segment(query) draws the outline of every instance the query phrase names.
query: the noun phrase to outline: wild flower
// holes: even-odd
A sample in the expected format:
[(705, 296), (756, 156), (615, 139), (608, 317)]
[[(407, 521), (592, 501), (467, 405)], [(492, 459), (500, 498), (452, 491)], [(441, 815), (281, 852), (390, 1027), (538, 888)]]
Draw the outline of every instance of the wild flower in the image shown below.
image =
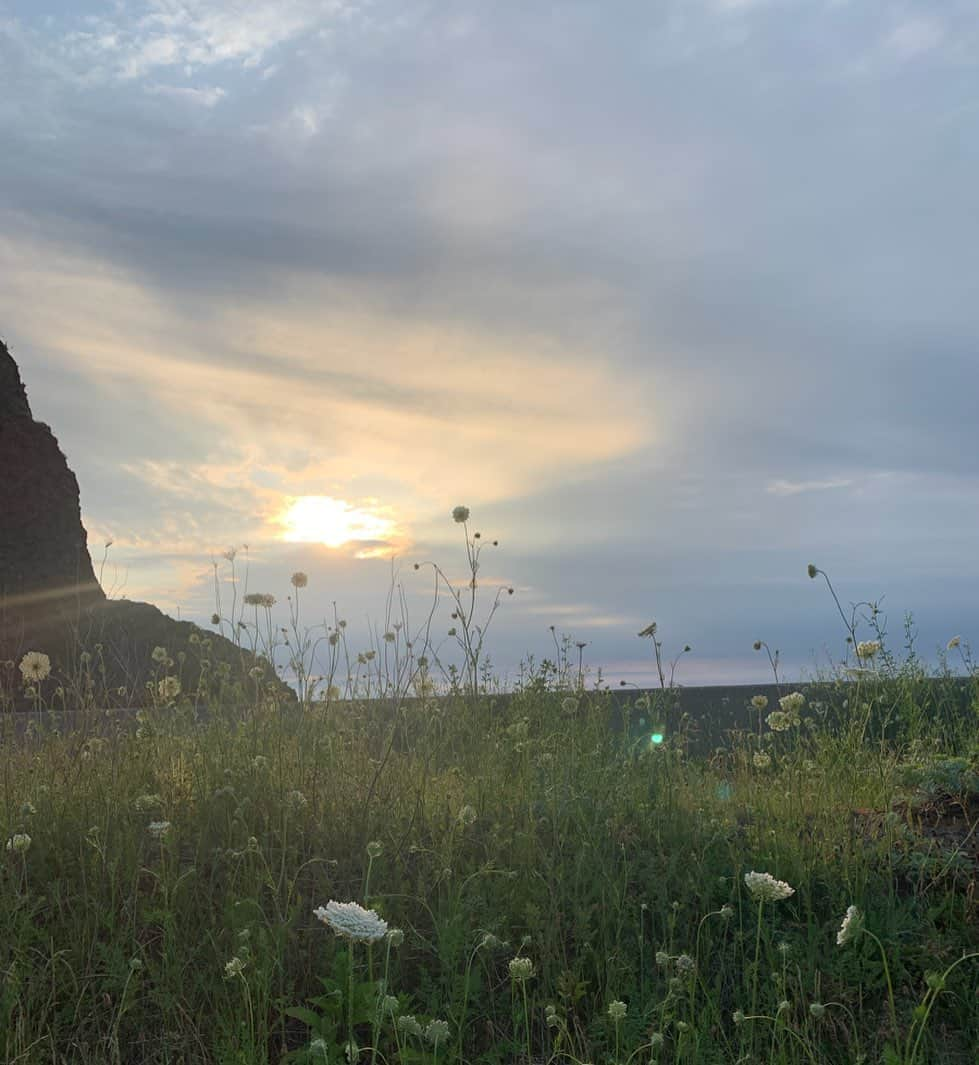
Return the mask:
[(161, 663), (165, 662), (169, 656), (166, 648), (162, 646), (156, 646), (152, 652), (151, 657), (154, 662)]
[(735, 1010), (732, 1014), (732, 1019), (735, 1025), (740, 1025), (746, 1020), (746, 1016), (743, 1011), (739, 1009), (740, 1010)]
[(805, 705), (805, 697), (802, 693), (795, 691), (779, 699), (779, 704), (782, 711), (790, 715), (799, 713)]
[(862, 641), (857, 644), (856, 649), (856, 654), (859, 659), (870, 660), (874, 658), (881, 649), (881, 642), (877, 640)]
[(383, 634), (383, 638), (385, 642), (390, 643), (394, 643), (396, 639), (396, 634), (392, 631), (388, 631)]
[(134, 809), (138, 812), (147, 812), (151, 810), (162, 808), (164, 801), (162, 797), (158, 794), (145, 794), (136, 798), (133, 803)]
[(245, 962), (240, 956), (235, 955), (225, 964), (225, 979), (232, 979), (242, 975), (245, 967)]
[(961, 640), (961, 636), (954, 636), (948, 641), (946, 650), (952, 650), (959, 647)]
[(774, 711), (767, 716), (766, 721), (770, 728), (774, 731), (779, 732), (788, 730), (791, 726), (791, 720), (790, 715), (782, 711)]
[(244, 596), (244, 601), (246, 605), (261, 607), (269, 609), (275, 605), (277, 601), (275, 596), (267, 593), (249, 593)]
[(809, 1011), (813, 1018), (817, 1020), (821, 1019), (825, 1014), (826, 1010), (826, 1006), (819, 1002), (812, 1002), (809, 1006)]
[(382, 1000), (381, 1005), (382, 1013), (386, 1014), (395, 1015), (398, 1013), (400, 1006), (398, 997), (390, 995), (385, 995)]
[(399, 947), (404, 943), (405, 935), (402, 929), (398, 928), (390, 928), (386, 934), (386, 938), (390, 945), (395, 948)]
[(383, 852), (383, 845), (381, 841), (377, 840), (369, 841), (366, 847), (366, 852), (369, 858), (374, 859), (381, 856)]
[(291, 790), (286, 797), (286, 803), (292, 810), (297, 811), (304, 809), (308, 806), (308, 800), (304, 793), (298, 790)]
[(219, 614), (213, 613), (210, 620), (212, 625), (219, 625), (221, 620)]
[(308, 583), (308, 577), (306, 573), (301, 571), (295, 571), (292, 575), (290, 579), (292, 586), (298, 589), (306, 587)]
[(667, 952), (660, 950), (655, 953), (655, 961), (658, 967), (666, 968), (670, 966), (672, 961), (671, 957)]
[(776, 879), (766, 872), (758, 872), (752, 871), (744, 875), (744, 882), (750, 894), (756, 901), (765, 902), (780, 901), (794, 894), (794, 890), (788, 883)]
[(694, 972), (696, 965), (693, 957), (687, 954), (680, 954), (676, 960), (676, 968), (678, 972), (688, 975)]
[(625, 1017), (627, 1013), (627, 1007), (626, 1003), (620, 1000), (614, 1000), (609, 1004), (607, 1012), (609, 1017), (616, 1023), (621, 1022)]
[(649, 1043), (650, 1049), (656, 1050), (661, 1048), (664, 1043), (664, 1037), (662, 1033), (657, 1031), (649, 1033)]
[(467, 826), (474, 824), (477, 819), (477, 811), (471, 804), (465, 804), (459, 811), (457, 818), (460, 824)]
[(325, 907), (319, 907), (313, 911), (315, 917), (327, 925), (338, 935), (353, 942), (375, 942), (383, 938), (388, 929), (387, 923), (373, 910), (363, 908), (355, 902), (341, 903), (331, 899)]
[(180, 694), (181, 686), (179, 678), (175, 676), (168, 676), (159, 680), (158, 687), (158, 694), (161, 699), (170, 700), (174, 699)]
[(526, 981), (534, 975), (534, 967), (531, 959), (524, 957), (516, 957), (511, 959), (508, 965), (508, 970), (511, 977), (515, 982), (521, 983)]
[(843, 946), (852, 941), (859, 933), (863, 926), (863, 918), (859, 909), (854, 905), (849, 905), (845, 913), (837, 937), (837, 946)]
[(37, 811), (33, 803), (29, 801), (25, 801), (21, 807), (21, 813), (24, 817), (35, 815)]
[(729, 904), (724, 904), (719, 911), (720, 916), (726, 920), (728, 920), (732, 918), (734, 914), (734, 908)]
[(453, 521), (457, 523), (464, 523), (469, 520), (470, 511), (467, 506), (460, 505), (453, 508), (452, 515)]
[(148, 832), (156, 839), (162, 841), (169, 833), (171, 826), (171, 821), (152, 821), (147, 827)]
[(448, 1022), (440, 1019), (432, 1019), (427, 1026), (424, 1033), (427, 1041), (437, 1046), (439, 1042), (443, 1042), (449, 1037), (450, 1031)]
[(757, 711), (764, 711), (767, 707), (769, 702), (768, 697), (762, 694), (758, 694), (751, 698), (751, 704)]
[(19, 667), (25, 683), (39, 683), (48, 677), (51, 672), (51, 666), (49, 656), (39, 651), (29, 651), (22, 658)]
[(807, 572), (810, 579), (814, 579), (819, 574), (820, 570), (813, 564), (809, 563), (807, 567)]
[(421, 1037), (423, 1032), (422, 1027), (414, 1015), (403, 1015), (397, 1018), (396, 1026), (399, 1031), (404, 1034), (412, 1035), (416, 1037)]
[(766, 752), (755, 752), (752, 759), (754, 767), (762, 769), (767, 768), (771, 765), (772, 760), (770, 755)]
[(24, 854), (31, 847), (32, 840), (31, 836), (26, 833), (16, 833), (6, 842), (6, 849), (8, 852)]

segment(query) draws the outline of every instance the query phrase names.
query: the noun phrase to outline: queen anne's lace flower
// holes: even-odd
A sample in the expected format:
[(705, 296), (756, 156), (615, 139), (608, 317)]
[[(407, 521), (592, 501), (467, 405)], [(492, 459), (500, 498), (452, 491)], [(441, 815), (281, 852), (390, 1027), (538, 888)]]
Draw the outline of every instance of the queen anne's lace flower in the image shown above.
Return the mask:
[(148, 826), (148, 832), (156, 839), (161, 840), (165, 838), (171, 827), (171, 821), (152, 821)]
[(783, 900), (794, 894), (794, 890), (788, 883), (776, 879), (766, 872), (758, 872), (752, 871), (744, 875), (744, 882), (749, 892), (754, 899), (761, 902), (770, 902)]
[(509, 974), (514, 981), (519, 982), (526, 981), (534, 975), (534, 967), (531, 959), (524, 957), (516, 957), (511, 959), (508, 965)]
[(768, 697), (762, 694), (759, 694), (752, 697), (751, 704), (754, 708), (760, 711), (764, 711), (767, 707), (769, 702)]
[(306, 573), (301, 571), (297, 571), (291, 575), (291, 584), (297, 589), (306, 587), (308, 583), (308, 577)]
[(850, 905), (847, 909), (842, 921), (837, 937), (837, 945), (841, 946), (845, 945), (853, 940), (862, 928), (862, 915), (858, 908), (854, 905)]
[(426, 1040), (434, 1045), (443, 1042), (448, 1039), (450, 1032), (448, 1022), (440, 1019), (432, 1019), (426, 1027), (425, 1032), (425, 1036)]
[(37, 651), (30, 651), (23, 656), (19, 666), (25, 683), (38, 683), (49, 677), (51, 670), (50, 658), (45, 654)]
[(881, 642), (876, 639), (871, 641), (862, 641), (857, 644), (856, 649), (857, 658), (869, 660), (874, 658), (881, 649)]
[(355, 902), (341, 903), (331, 899), (325, 907), (320, 907), (313, 911), (315, 916), (340, 936), (352, 941), (375, 942), (383, 938), (388, 930), (388, 925), (375, 911), (363, 908)]
[(180, 694), (181, 686), (179, 678), (175, 676), (167, 676), (159, 681), (158, 688), (159, 698), (167, 700), (174, 699)]
[(805, 697), (802, 693), (795, 691), (779, 699), (779, 705), (782, 711), (790, 715), (794, 715), (799, 713), (805, 705)]
[(627, 1013), (627, 1007), (626, 1003), (620, 1000), (613, 1000), (608, 1007), (608, 1015), (613, 1021), (617, 1023), (623, 1020)]
[(25, 853), (30, 848), (32, 841), (31, 836), (26, 833), (16, 833), (6, 842), (6, 851), (14, 853)]
[(766, 752), (756, 752), (753, 756), (752, 762), (756, 768), (768, 768), (771, 764), (771, 756)]

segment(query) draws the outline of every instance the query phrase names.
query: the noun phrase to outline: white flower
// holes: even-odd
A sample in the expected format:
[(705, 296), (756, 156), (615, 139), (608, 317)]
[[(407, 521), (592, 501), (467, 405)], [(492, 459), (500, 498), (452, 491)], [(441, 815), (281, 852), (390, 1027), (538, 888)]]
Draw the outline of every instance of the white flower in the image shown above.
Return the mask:
[(339, 935), (352, 941), (375, 942), (383, 938), (388, 929), (387, 923), (374, 911), (366, 909), (355, 902), (341, 903), (331, 899), (325, 907), (320, 907), (313, 911), (315, 916)]
[(13, 853), (26, 853), (32, 842), (30, 835), (23, 833), (16, 833), (7, 841), (6, 850)]
[(225, 978), (230, 979), (242, 975), (245, 967), (245, 963), (241, 957), (235, 955), (226, 963), (225, 970)]
[(819, 1002), (812, 1002), (809, 1006), (809, 1012), (817, 1020), (822, 1018), (826, 1011), (825, 1005)]
[(461, 807), (457, 816), (460, 823), (468, 826), (474, 824), (477, 819), (477, 812), (472, 805), (467, 804)]
[(306, 587), (308, 583), (308, 577), (306, 573), (301, 571), (297, 571), (291, 575), (291, 584), (297, 589)]
[(758, 901), (777, 901), (785, 899), (794, 894), (794, 890), (788, 883), (776, 879), (766, 872), (758, 872), (752, 871), (744, 875), (744, 882), (751, 896)]
[(398, 1013), (400, 1006), (397, 996), (387, 995), (382, 998), (381, 1007), (383, 1013), (394, 1015)]
[(627, 1007), (626, 1003), (620, 1000), (613, 1000), (609, 1005), (607, 1011), (608, 1015), (613, 1021), (617, 1023), (624, 1019), (627, 1013)]
[(740, 1025), (746, 1020), (746, 1016), (742, 1010), (735, 1010), (732, 1015), (732, 1019), (735, 1025)]
[(751, 697), (751, 705), (756, 709), (763, 712), (767, 707), (769, 702), (768, 697), (762, 694)]
[(874, 658), (881, 649), (881, 643), (876, 639), (871, 641), (862, 641), (857, 644), (856, 649), (857, 658), (869, 660)]
[(161, 663), (165, 662), (169, 656), (166, 648), (162, 646), (156, 646), (152, 652), (151, 657), (154, 662)]
[(49, 656), (37, 651), (30, 651), (23, 656), (19, 666), (25, 683), (38, 683), (44, 680), (51, 673), (51, 666)]
[(400, 1032), (418, 1037), (422, 1036), (422, 1027), (414, 1015), (403, 1015), (397, 1018), (396, 1027)]
[(381, 841), (377, 840), (373, 840), (368, 842), (366, 846), (366, 852), (369, 858), (374, 859), (381, 856), (383, 852), (383, 845)]
[(399, 928), (390, 928), (386, 934), (386, 937), (389, 943), (393, 947), (400, 947), (404, 942), (405, 936), (403, 930)]
[(770, 728), (774, 731), (779, 732), (789, 730), (791, 723), (791, 719), (789, 714), (781, 711), (774, 711), (767, 716), (766, 721)]
[(452, 512), (452, 518), (457, 523), (465, 523), (468, 519), (470, 515), (470, 511), (468, 507), (460, 505), (455, 507)]
[(837, 937), (837, 945), (842, 946), (853, 940), (862, 928), (863, 921), (861, 911), (854, 905), (850, 905), (847, 909), (842, 921)]
[(765, 752), (756, 752), (753, 756), (753, 763), (756, 768), (768, 768), (771, 764), (771, 758), (769, 754)]
[(689, 954), (680, 954), (676, 960), (676, 968), (678, 972), (685, 974), (689, 974), (693, 972), (696, 967), (694, 959)]
[(148, 826), (148, 831), (153, 837), (159, 840), (164, 839), (169, 832), (171, 825), (171, 821), (152, 821)]
[(162, 807), (164, 803), (163, 798), (157, 794), (145, 794), (138, 797), (134, 802), (134, 809), (140, 812), (144, 812)]
[(534, 967), (531, 959), (524, 957), (516, 957), (511, 959), (508, 965), (509, 974), (515, 982), (523, 982), (534, 976)]
[(805, 705), (805, 698), (802, 693), (795, 691), (779, 699), (779, 705), (782, 711), (790, 715), (798, 714)]
[(663, 967), (669, 967), (672, 959), (667, 952), (660, 950), (655, 953), (655, 961), (658, 966)]
[(158, 686), (158, 693), (160, 698), (166, 700), (174, 699), (180, 694), (181, 688), (180, 680), (175, 676), (168, 676), (159, 681)]
[(444, 1020), (434, 1019), (430, 1021), (425, 1030), (425, 1038), (431, 1043), (435, 1045), (448, 1039), (450, 1033), (449, 1024)]

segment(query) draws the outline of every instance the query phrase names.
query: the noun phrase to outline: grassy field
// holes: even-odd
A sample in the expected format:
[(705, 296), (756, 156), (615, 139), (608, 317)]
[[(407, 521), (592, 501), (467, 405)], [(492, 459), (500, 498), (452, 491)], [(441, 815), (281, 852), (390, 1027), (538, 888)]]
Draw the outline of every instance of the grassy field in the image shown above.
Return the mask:
[[(979, 1061), (979, 918), (976, 826), (979, 819), (979, 696), (956, 713), (928, 703), (946, 691), (912, 655), (900, 662), (865, 640), (851, 673), (768, 707), (747, 704), (729, 744), (706, 759), (688, 756), (682, 728), (653, 743), (650, 728), (674, 694), (638, 695), (622, 709), (578, 670), (542, 662), (509, 697), (485, 693), (476, 636), (476, 586), (454, 593), (462, 666), (434, 678), (426, 636), (407, 649), (400, 624), (384, 645), (351, 661), (347, 697), (306, 677), (304, 706), (289, 708), (257, 696), (229, 710), (166, 679), (180, 672), (162, 650), (154, 706), (130, 721), (80, 705), (75, 728), (3, 726), (0, 914), (0, 1054), (4, 1062), (432, 1062), (940, 1063)], [(39, 710), (50, 701), (51, 680), (36, 661), (32, 682)], [(345, 634), (339, 625), (326, 645), (342, 655)], [(960, 672), (979, 679), (962, 645)]]

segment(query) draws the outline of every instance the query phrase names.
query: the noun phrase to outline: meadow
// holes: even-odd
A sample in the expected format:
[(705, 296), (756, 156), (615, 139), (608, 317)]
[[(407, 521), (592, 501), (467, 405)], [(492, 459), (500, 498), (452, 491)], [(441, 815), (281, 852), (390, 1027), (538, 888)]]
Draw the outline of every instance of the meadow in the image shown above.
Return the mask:
[(487, 1063), (726, 1063), (935, 1065), (979, 1062), (979, 914), (976, 834), (979, 821), (979, 674), (964, 643), (952, 638), (936, 670), (923, 664), (910, 644), (897, 658), (872, 603), (840, 611), (846, 662), (812, 684), (785, 683), (771, 654), (782, 700), (746, 699), (722, 745), (693, 754), (694, 725), (673, 709), (682, 694), (657, 629), (645, 630), (664, 683), (657, 691), (618, 695), (584, 667), (573, 643), (557, 640), (553, 660), (527, 663), (513, 691), (497, 691), (483, 645), (506, 588), (484, 595), (477, 576), (483, 543), (460, 512), (469, 574), (457, 582), (433, 565), (433, 610), (415, 629), (393, 590), (382, 633), (364, 650), (350, 648), (342, 618), (306, 630), (300, 609), (307, 575), (293, 574), (287, 632), (272, 623), (270, 596), (252, 592), (233, 574), (213, 622), (276, 661), (285, 652), (301, 698), (294, 707), (271, 699), (259, 671), (233, 695), (183, 689), (180, 663), (159, 647), (150, 701), (138, 714), (106, 716), (95, 684), (72, 707), (58, 702), (42, 656), (0, 664), (0, 688), (29, 687), (37, 709), (25, 727), (4, 714), (0, 822), (0, 1055), (6, 1063)]

